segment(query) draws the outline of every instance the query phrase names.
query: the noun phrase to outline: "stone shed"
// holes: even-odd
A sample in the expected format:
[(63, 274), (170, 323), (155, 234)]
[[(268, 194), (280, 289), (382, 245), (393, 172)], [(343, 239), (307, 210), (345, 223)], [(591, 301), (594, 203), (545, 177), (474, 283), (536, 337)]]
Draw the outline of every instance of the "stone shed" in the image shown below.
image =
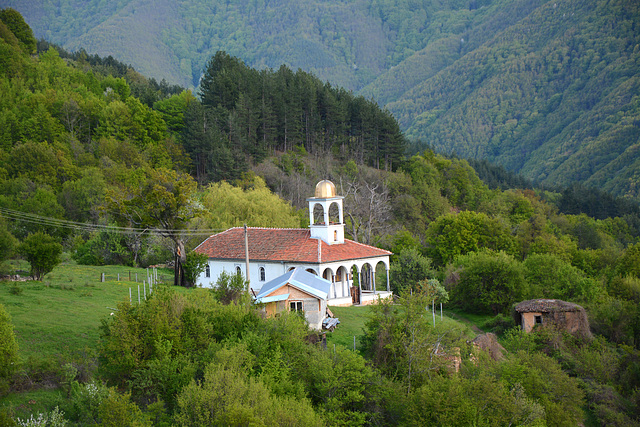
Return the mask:
[(534, 327), (538, 326), (553, 325), (560, 330), (564, 330), (572, 334), (588, 338), (592, 337), (587, 316), (584, 308), (576, 304), (556, 299), (535, 299), (521, 302), (514, 308), (514, 319), (517, 325), (521, 326), (525, 332), (530, 332)]

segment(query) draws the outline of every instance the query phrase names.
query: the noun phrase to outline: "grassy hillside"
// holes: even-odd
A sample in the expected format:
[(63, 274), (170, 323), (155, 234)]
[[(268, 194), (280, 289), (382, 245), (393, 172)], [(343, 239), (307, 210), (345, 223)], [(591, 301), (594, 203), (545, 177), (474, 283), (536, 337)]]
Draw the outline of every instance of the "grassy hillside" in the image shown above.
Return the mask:
[[(25, 361), (28, 359), (77, 357), (83, 350), (96, 348), (98, 340), (100, 322), (112, 313), (120, 302), (128, 301), (130, 287), (134, 302), (137, 302), (139, 284), (141, 299), (145, 299), (143, 281), (146, 280), (146, 269), (117, 266), (80, 266), (73, 263), (66, 263), (58, 266), (40, 282), (31, 281), (23, 282), (0, 282), (0, 302), (10, 314), (14, 323), (21, 356)], [(165, 283), (173, 281), (172, 272), (160, 270), (159, 279)], [(28, 267), (28, 263), (15, 263), (15, 268)], [(105, 273), (105, 282), (101, 281), (101, 273)]]

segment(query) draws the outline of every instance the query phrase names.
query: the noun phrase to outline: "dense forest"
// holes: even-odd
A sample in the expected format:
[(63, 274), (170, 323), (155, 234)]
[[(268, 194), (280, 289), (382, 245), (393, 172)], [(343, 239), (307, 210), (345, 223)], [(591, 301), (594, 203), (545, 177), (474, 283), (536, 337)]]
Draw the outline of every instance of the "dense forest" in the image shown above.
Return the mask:
[[(411, 90), (387, 105), (409, 137), (427, 140), (435, 149), (477, 159), (487, 159), (544, 185), (567, 185), (576, 181), (618, 195), (638, 199), (638, 146), (640, 134), (637, 119), (640, 109), (637, 96), (640, 33), (637, 29), (640, 13), (637, 4), (624, 1), (604, 2), (594, 1), (578, 2), (546, 2), (526, 17), (498, 34), (488, 33), (483, 44), (419, 82)], [(469, 34), (470, 42), (477, 36), (484, 37), (481, 32)], [(384, 82), (376, 82), (377, 87), (384, 86)]]
[[(225, 281), (217, 290), (161, 288), (140, 305), (123, 302), (101, 326), (99, 347), (85, 354), (82, 364), (62, 354), (56, 358), (20, 361), (7, 310), (0, 305), (0, 394), (12, 394), (31, 377), (30, 388), (57, 386), (63, 393), (47, 416), (76, 425), (243, 425), (261, 422), (266, 425), (636, 425), (640, 420), (640, 213), (637, 204), (577, 185), (557, 190), (530, 185), (498, 166), (465, 160), (426, 149), (405, 157), (408, 144), (391, 115), (373, 102), (326, 83), (305, 71), (257, 70), (223, 51), (210, 56), (198, 94), (149, 79), (115, 60), (78, 53), (69, 54), (37, 41), (20, 13), (3, 8), (0, 19), (0, 261), (21, 258), (29, 262), (35, 280), (45, 277), (62, 254), (70, 264), (147, 266), (172, 260), (202, 241), (203, 235), (232, 226), (307, 227), (306, 201), (319, 179), (331, 179), (345, 198), (345, 226), (349, 238), (393, 251), (391, 282), (397, 301), (373, 305), (365, 322), (362, 354), (344, 348), (326, 349), (312, 343), (306, 323), (296, 315), (263, 320), (247, 296)], [(541, 297), (567, 300), (585, 306), (593, 335), (575, 336), (547, 327), (529, 335), (513, 327), (512, 308), (519, 301)], [(474, 337), (452, 319), (434, 324), (424, 309), (434, 298), (434, 288), (449, 308), (487, 320), (482, 326), (497, 333), (505, 354), (495, 359), (467, 342)], [(0, 421), (16, 425), (10, 407), (1, 407)], [(9, 282), (0, 282), (0, 299), (10, 292)], [(2, 275), (13, 273), (10, 262), (1, 262)], [(450, 360), (460, 354), (459, 372), (454, 372)]]
[(198, 87), (209, 59), (218, 51), (225, 51), (251, 67), (263, 70), (278, 69), (282, 63), (292, 70), (300, 69), (386, 106), (410, 139), (422, 139), (438, 151), (466, 158), (487, 159), (544, 186), (566, 186), (578, 182), (620, 196), (638, 200), (638, 97), (639, 9), (635, 2), (599, 0), (575, 1), (540, 0), (380, 1), (327, 1), (215, 2), (78, 1), (66, 0), (57, 2), (9, 1), (4, 2), (22, 12), (38, 37), (43, 37), (73, 51), (83, 48), (106, 57), (110, 55), (130, 63), (146, 75), (190, 88)]

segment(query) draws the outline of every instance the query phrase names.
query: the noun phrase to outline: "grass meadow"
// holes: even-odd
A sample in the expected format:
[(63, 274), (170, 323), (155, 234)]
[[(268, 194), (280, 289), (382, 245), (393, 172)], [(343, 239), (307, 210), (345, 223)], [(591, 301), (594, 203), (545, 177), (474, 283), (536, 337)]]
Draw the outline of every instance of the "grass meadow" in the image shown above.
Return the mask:
[[(137, 301), (139, 285), (141, 298), (144, 298), (144, 289), (149, 292), (148, 284), (145, 285), (147, 270), (120, 266), (83, 266), (70, 263), (59, 265), (40, 282), (34, 281), (18, 282), (0, 281), (0, 302), (11, 315), (22, 358), (26, 360), (33, 357), (65, 357), (88, 348), (95, 348), (99, 338), (99, 327), (101, 320), (109, 316), (116, 308), (118, 303), (129, 300), (130, 288), (133, 302)], [(158, 270), (158, 279), (167, 283), (173, 280), (171, 270)], [(21, 264), (13, 268), (20, 271)], [(105, 281), (101, 282), (103, 273)]]
[(353, 349), (355, 335), (356, 347), (356, 351), (361, 352), (360, 338), (363, 336), (363, 329), (368, 317), (369, 308), (365, 306), (339, 307), (335, 307), (329, 306), (335, 317), (339, 318), (340, 323), (336, 329), (332, 332), (327, 332), (327, 349), (333, 349), (333, 345), (341, 345), (349, 349)]
[[(128, 301), (131, 287), (132, 300), (136, 303), (140, 285), (141, 300), (144, 298), (143, 281), (146, 281), (147, 269), (118, 266), (80, 266), (70, 261), (59, 265), (41, 281), (0, 281), (0, 302), (11, 315), (22, 365), (20, 384), (24, 391), (11, 393), (0, 399), (0, 406), (12, 407), (17, 416), (27, 417), (33, 413), (49, 411), (59, 403), (62, 393), (57, 387), (57, 377), (64, 364), (72, 362), (86, 377), (96, 366), (96, 350), (99, 338), (101, 321), (109, 317), (120, 302)], [(23, 276), (27, 276), (29, 265), (23, 261), (11, 261), (11, 270)], [(172, 270), (158, 268), (158, 280), (172, 285), (173, 277)]]

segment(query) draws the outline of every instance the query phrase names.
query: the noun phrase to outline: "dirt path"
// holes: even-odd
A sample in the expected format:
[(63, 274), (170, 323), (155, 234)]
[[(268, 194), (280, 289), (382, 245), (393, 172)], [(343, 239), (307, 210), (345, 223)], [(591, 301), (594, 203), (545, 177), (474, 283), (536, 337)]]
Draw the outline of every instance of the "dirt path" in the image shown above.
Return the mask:
[(465, 324), (469, 325), (473, 332), (474, 332), (479, 335), (484, 334), (485, 332), (473, 323), (467, 319), (460, 316), (452, 312), (448, 311), (445, 310), (444, 313), (449, 317), (455, 320)]

